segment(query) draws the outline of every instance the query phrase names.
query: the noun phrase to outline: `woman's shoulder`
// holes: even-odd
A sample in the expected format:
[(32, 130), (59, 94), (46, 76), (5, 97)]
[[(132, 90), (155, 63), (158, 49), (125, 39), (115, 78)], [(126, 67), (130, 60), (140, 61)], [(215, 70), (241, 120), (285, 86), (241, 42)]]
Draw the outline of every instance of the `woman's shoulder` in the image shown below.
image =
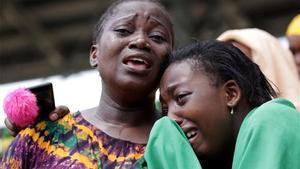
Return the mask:
[(85, 124), (83, 119), (79, 111), (73, 113), (69, 113), (57, 121), (43, 120), (35, 124), (30, 126), (19, 132), (18, 136), (20, 139), (25, 138), (26, 138), (34, 142), (36, 142), (41, 139), (45, 141), (53, 141), (53, 139), (66, 139), (65, 135), (72, 135), (76, 136), (77, 135), (73, 133), (78, 133), (79, 128), (86, 128), (85, 132), (87, 133), (91, 133), (91, 131), (86, 131), (89, 130), (87, 124)]
[[(72, 113), (65, 116), (56, 122), (48, 121), (42, 121), (37, 124), (22, 131), (19, 134), (14, 141), (5, 159), (10, 159), (10, 152), (18, 151), (20, 157), (26, 156), (28, 158), (33, 155), (35, 159), (34, 161), (44, 160), (42, 161), (49, 166), (56, 164), (59, 160), (61, 165), (67, 165), (68, 161), (73, 160), (80, 165), (89, 166), (99, 166), (100, 164), (105, 168), (113, 166), (112, 168), (116, 168), (118, 166), (130, 165), (143, 156), (145, 145), (131, 143), (129, 142), (111, 137), (95, 127), (84, 119), (80, 112)], [(50, 161), (46, 160), (51, 158), (56, 160)]]
[(25, 139), (31, 142), (35, 142), (42, 137), (42, 138), (46, 137), (47, 139), (52, 136), (55, 132), (59, 133), (61, 131), (58, 129), (62, 128), (62, 125), (60, 125), (61, 122), (67, 120), (65, 119), (72, 115), (68, 114), (62, 118), (61, 119), (56, 121), (42, 120), (34, 124), (33, 124), (26, 128), (20, 131), (15, 140), (20, 140)]

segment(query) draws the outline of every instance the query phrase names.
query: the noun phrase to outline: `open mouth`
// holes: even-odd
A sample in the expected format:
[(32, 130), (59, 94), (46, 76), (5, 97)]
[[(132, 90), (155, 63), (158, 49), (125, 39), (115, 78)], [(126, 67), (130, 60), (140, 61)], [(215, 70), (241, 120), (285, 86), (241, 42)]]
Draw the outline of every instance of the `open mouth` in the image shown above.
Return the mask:
[(198, 133), (197, 129), (191, 129), (186, 132), (185, 133), (187, 138), (191, 144), (193, 143), (196, 138)]
[(131, 56), (133, 57), (129, 57), (124, 60), (123, 63), (129, 67), (130, 69), (138, 71), (141, 71), (149, 69), (151, 66), (152, 65), (150, 60), (144, 57), (138, 56)]
[(139, 58), (133, 58), (128, 60), (124, 63), (127, 65), (131, 67), (134, 67), (138, 69), (146, 69), (150, 67), (151, 66), (147, 63), (148, 62), (144, 60)]

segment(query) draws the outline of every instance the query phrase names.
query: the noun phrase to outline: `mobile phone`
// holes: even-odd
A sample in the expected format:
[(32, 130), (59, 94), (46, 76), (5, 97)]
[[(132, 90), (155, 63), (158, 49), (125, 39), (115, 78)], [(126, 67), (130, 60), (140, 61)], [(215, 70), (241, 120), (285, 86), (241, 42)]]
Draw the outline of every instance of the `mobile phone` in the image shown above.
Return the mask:
[(42, 118), (47, 118), (49, 113), (53, 111), (55, 109), (55, 105), (53, 89), (52, 83), (47, 83), (43, 84), (27, 88), (36, 96), (37, 100), (37, 102), (39, 109), (39, 117)]

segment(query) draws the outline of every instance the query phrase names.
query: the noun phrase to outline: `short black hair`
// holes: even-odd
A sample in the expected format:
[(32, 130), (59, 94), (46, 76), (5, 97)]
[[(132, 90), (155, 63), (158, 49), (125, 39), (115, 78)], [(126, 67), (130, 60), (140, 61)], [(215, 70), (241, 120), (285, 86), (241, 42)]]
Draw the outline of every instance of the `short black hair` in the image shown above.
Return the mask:
[(176, 63), (185, 62), (189, 63), (191, 65), (192, 69), (196, 71), (199, 70), (207, 74), (211, 81), (213, 85), (218, 86), (224, 83), (229, 80), (235, 80), (241, 89), (244, 96), (249, 104), (250, 108), (256, 107), (276, 97), (276, 93), (260, 69), (259, 66), (252, 61), (243, 53), (229, 42), (222, 42), (214, 40), (204, 41), (203, 42), (197, 41), (190, 44), (173, 52), (165, 66)]
[(174, 34), (173, 25), (171, 21), (171, 18), (165, 7), (158, 1), (156, 0), (117, 0), (108, 7), (106, 11), (102, 14), (95, 26), (93, 33), (93, 44), (96, 44), (100, 37), (101, 37), (103, 29), (103, 27), (108, 19), (112, 16), (115, 12), (116, 7), (123, 3), (128, 2), (136, 1), (139, 2), (150, 2), (155, 4), (162, 9), (162, 13), (167, 17), (168, 25), (171, 29), (172, 42), (174, 43)]

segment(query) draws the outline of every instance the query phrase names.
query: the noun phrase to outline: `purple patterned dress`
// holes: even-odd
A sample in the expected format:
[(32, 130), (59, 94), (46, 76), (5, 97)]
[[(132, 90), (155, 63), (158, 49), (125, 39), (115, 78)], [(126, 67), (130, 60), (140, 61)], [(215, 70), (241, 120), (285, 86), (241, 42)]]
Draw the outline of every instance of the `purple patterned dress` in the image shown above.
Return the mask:
[(0, 168), (17, 169), (21, 168), (26, 169), (81, 169), (85, 168), (90, 169), (129, 169), (133, 167), (135, 162), (143, 156), (145, 148), (145, 144), (138, 144), (114, 138), (106, 134), (85, 120), (79, 112), (70, 114), (56, 122), (43, 121), (34, 126), (21, 131), (9, 147), (7, 151), (4, 155), (0, 164)]

